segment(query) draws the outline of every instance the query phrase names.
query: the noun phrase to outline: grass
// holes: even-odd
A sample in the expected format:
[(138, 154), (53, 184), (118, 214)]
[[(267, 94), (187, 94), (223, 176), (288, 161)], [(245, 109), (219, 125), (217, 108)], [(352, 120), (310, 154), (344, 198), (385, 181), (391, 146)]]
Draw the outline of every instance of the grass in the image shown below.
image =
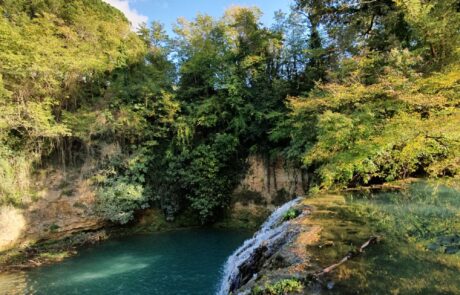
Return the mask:
[[(322, 225), (323, 229), (320, 241), (307, 249), (313, 256), (318, 258), (318, 264), (322, 267), (326, 267), (337, 262), (350, 251), (354, 250), (371, 236), (377, 235), (383, 238), (382, 242), (367, 249), (363, 255), (347, 262), (327, 276), (324, 280), (334, 282), (335, 288), (326, 292), (332, 294), (369, 294), (460, 294), (460, 251), (456, 252), (456, 242), (460, 243), (460, 192), (454, 188), (427, 182), (418, 182), (411, 185), (409, 189), (401, 192), (388, 192), (360, 194), (336, 195), (332, 196), (324, 195), (309, 199), (304, 202), (317, 208), (310, 218), (310, 223)], [(332, 246), (326, 247), (318, 247), (327, 243)], [(450, 254), (445, 253), (447, 249), (451, 249)]]

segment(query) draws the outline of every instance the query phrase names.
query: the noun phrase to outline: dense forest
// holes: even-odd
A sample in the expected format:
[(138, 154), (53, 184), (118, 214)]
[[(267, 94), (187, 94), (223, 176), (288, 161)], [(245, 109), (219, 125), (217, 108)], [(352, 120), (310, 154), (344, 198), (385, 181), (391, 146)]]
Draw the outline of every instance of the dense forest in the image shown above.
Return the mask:
[(53, 162), (66, 167), (81, 165), (88, 157), (99, 159), (88, 176), (97, 192), (98, 211), (113, 222), (124, 224), (132, 219), (136, 210), (152, 206), (160, 207), (167, 216), (173, 216), (188, 208), (204, 222), (213, 222), (229, 204), (231, 193), (245, 173), (247, 156), (255, 154), (262, 155), (269, 160), (280, 156), (309, 174), (311, 192), (378, 184), (411, 177), (460, 177), (460, 4), (457, 0), (296, 0), (289, 13), (277, 12), (273, 26), (265, 27), (260, 23), (261, 11), (256, 8), (232, 7), (219, 19), (200, 14), (193, 20), (179, 19), (171, 36), (167, 35), (162, 24), (154, 22), (132, 33), (129, 23), (122, 13), (99, 0), (0, 0), (0, 203), (22, 206), (34, 197), (33, 172)]

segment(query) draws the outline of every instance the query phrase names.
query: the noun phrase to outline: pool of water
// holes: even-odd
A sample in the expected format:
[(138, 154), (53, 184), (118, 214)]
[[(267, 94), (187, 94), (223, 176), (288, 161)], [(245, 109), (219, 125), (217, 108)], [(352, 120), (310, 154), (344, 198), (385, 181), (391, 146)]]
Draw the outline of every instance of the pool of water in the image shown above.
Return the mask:
[(146, 235), (130, 236), (105, 242), (93, 247), (82, 249), (79, 254), (60, 263), (35, 269), (27, 272), (10, 274), (0, 274), (0, 294), (122, 294), (160, 294), (164, 295), (173, 294), (214, 294), (217, 289), (223, 265), (227, 257), (247, 238), (251, 236), (251, 232), (211, 229), (192, 229)]

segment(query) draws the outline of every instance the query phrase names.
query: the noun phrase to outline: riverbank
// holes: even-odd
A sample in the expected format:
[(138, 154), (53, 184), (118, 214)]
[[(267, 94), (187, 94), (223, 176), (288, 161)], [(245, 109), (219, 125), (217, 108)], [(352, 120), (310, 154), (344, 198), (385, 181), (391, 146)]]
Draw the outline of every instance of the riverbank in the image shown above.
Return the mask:
[(0, 272), (10, 272), (26, 270), (51, 264), (60, 262), (67, 258), (68, 258), (77, 254), (79, 249), (89, 245), (93, 245), (108, 239), (110, 235), (106, 229), (90, 232), (82, 232), (61, 240), (51, 240), (35, 244), (28, 247), (13, 249), (0, 253)]
[(187, 230), (197, 228), (203, 228), (228, 229), (254, 231), (258, 228), (269, 214), (270, 210), (265, 206), (250, 204), (243, 205), (237, 204), (235, 210), (229, 210), (225, 215), (223, 219), (211, 225), (202, 225), (199, 220), (190, 212), (184, 212), (176, 217), (173, 221), (167, 221), (161, 210), (153, 208), (148, 209), (138, 214), (136, 222), (123, 226), (107, 225), (101, 229), (78, 232), (64, 238), (55, 240), (51, 239), (26, 246), (0, 252), (0, 272), (13, 272), (27, 270), (60, 262), (77, 254), (80, 250), (110, 239), (114, 239), (131, 235), (139, 235), (181, 230)]

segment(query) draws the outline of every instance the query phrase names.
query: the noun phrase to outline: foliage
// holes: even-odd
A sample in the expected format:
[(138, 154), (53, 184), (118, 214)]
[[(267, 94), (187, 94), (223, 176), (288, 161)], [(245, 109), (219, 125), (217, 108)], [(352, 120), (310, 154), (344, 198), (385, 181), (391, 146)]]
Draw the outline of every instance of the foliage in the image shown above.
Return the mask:
[(383, 1), (315, 0), (296, 0), (289, 14), (277, 13), (272, 28), (264, 27), (260, 22), (261, 12), (258, 8), (232, 7), (220, 18), (200, 14), (193, 20), (180, 19), (174, 29), (176, 35), (168, 36), (160, 23), (145, 24), (134, 34), (123, 14), (100, 0), (65, 1), (61, 0), (17, 1), (5, 0), (0, 2), (0, 202), (21, 205), (31, 194), (30, 173), (39, 165), (45, 166), (54, 159), (62, 165), (79, 159), (94, 168), (83, 176), (93, 178), (98, 191), (99, 210), (107, 218), (124, 224), (132, 218), (135, 211), (148, 205), (159, 207), (171, 220), (176, 215), (191, 209), (202, 222), (214, 222), (231, 203), (230, 197), (245, 171), (248, 154), (260, 154), (267, 158), (285, 156), (291, 166), (300, 167), (308, 172), (313, 191), (380, 183), (413, 176), (460, 177), (459, 91), (459, 26), (458, 1), (387, 0)]
[(98, 203), (97, 208), (103, 217), (113, 222), (125, 224), (134, 218), (134, 213), (136, 209), (148, 208), (147, 198), (141, 185), (128, 182), (123, 179), (118, 179), (109, 183), (105, 186), (99, 189), (98, 194)]
[(99, 94), (105, 74), (142, 56), (144, 48), (135, 34), (129, 32), (129, 25), (123, 14), (103, 2), (90, 0), (70, 1), (57, 0), (49, 1), (13, 1), (5, 0), (0, 2), (0, 145), (2, 150), (0, 153), (2, 185), (0, 192), (0, 202), (12, 202), (19, 205), (27, 198), (29, 187), (28, 180), (33, 167), (65, 142), (66, 138), (72, 135), (71, 127), (61, 121), (61, 112), (72, 111)]
[[(351, 205), (347, 208), (342, 209), (341, 214), (354, 216), (359, 219), (365, 219), (370, 221), (377, 231), (384, 233), (398, 239), (427, 244), (441, 237), (457, 235), (460, 229), (460, 224), (458, 220), (458, 205), (459, 201), (457, 197), (459, 192), (454, 188), (448, 187), (436, 181), (430, 182), (418, 182), (411, 184), (408, 189), (398, 193), (392, 192), (383, 192), (375, 195), (367, 196), (352, 195), (347, 197)], [(370, 198), (374, 202), (368, 202)]]
[[(287, 137), (292, 141), (285, 151), (287, 158), (301, 158), (303, 164), (317, 175), (320, 188), (325, 189), (383, 182), (413, 176), (459, 176), (460, 135), (456, 126), (460, 120), (458, 108), (459, 97), (455, 90), (459, 85), (459, 63), (455, 57), (458, 51), (458, 36), (453, 36), (453, 31), (458, 30), (458, 15), (454, 4), (428, 3), (421, 1), (407, 1), (357, 2), (355, 6), (341, 7), (337, 1), (326, 1), (309, 7), (305, 1), (298, 1), (299, 9), (303, 9), (311, 19), (315, 17), (329, 29), (331, 44), (339, 49), (336, 54), (339, 60), (324, 82), (319, 84), (304, 97), (290, 97), (288, 105), (291, 111), (288, 119), (273, 130), (271, 138), (277, 140)], [(371, 22), (364, 35), (374, 33), (358, 43), (356, 34), (364, 32), (360, 18), (364, 16), (370, 18)], [(341, 36), (351, 36), (352, 43), (342, 42)], [(402, 34), (403, 27), (413, 27), (409, 34)], [(393, 35), (389, 42), (383, 41), (380, 37)], [(343, 22), (347, 25), (337, 30), (336, 24)], [(450, 20), (451, 28), (445, 25), (445, 20)], [(441, 10), (446, 19), (441, 20)], [(354, 54), (342, 53), (343, 49)], [(446, 36), (452, 39), (447, 44)]]
[(286, 221), (296, 218), (300, 213), (299, 211), (293, 208), (290, 209), (284, 213), (283, 218), (284, 221)]
[[(314, 130), (308, 138), (302, 137), (301, 129), (293, 134), (294, 147), (301, 145), (308, 146), (302, 156), (304, 164), (316, 167), (321, 179), (321, 185), (326, 188), (336, 185), (389, 181), (414, 175), (449, 176), (458, 175), (458, 162), (460, 135), (456, 126), (460, 119), (458, 110), (455, 106), (460, 97), (448, 90), (459, 83), (456, 79), (447, 79), (454, 74), (452, 69), (434, 75), (428, 78), (419, 78), (418, 73), (405, 73), (399, 70), (398, 60), (410, 60), (411, 56), (408, 52), (392, 51), (388, 57), (389, 62), (384, 68), (385, 75), (378, 75), (376, 82), (370, 85), (363, 83), (363, 73), (359, 67), (340, 83), (331, 83), (318, 86), (308, 99), (291, 99), (292, 121), (296, 128)], [(443, 81), (447, 84), (438, 88), (426, 82), (438, 79)], [(377, 62), (366, 57), (355, 61), (358, 65)]]
[(167, 210), (173, 212), (185, 206), (191, 206), (205, 222), (214, 220), (219, 212), (229, 205), (231, 192), (236, 186), (245, 168), (244, 161), (250, 150), (268, 150), (270, 144), (265, 135), (274, 123), (278, 111), (275, 106), (283, 110), (283, 89), (278, 89), (277, 83), (271, 83), (270, 80), (280, 80), (273, 65), (273, 59), (279, 57), (280, 36), (260, 27), (258, 21), (261, 13), (255, 9), (235, 7), (228, 10), (222, 19), (215, 20), (205, 15), (199, 15), (194, 22), (180, 20), (176, 30), (175, 50), (179, 56), (178, 69), (180, 77), (175, 98), (182, 103), (179, 115), (173, 127), (176, 133), (164, 150), (164, 155), (155, 167), (155, 178), (159, 180), (155, 187), (159, 187), (157, 197)]
[(267, 284), (263, 287), (256, 286), (251, 290), (251, 294), (256, 295), (279, 295), (299, 293), (303, 291), (303, 286), (301, 282), (296, 279), (284, 279), (272, 284)]
[(28, 200), (26, 198), (30, 188), (29, 172), (30, 168), (30, 159), (27, 159), (25, 155), (17, 154), (19, 153), (14, 154), (11, 150), (0, 146), (0, 197), (0, 205), (11, 204), (18, 206)]

